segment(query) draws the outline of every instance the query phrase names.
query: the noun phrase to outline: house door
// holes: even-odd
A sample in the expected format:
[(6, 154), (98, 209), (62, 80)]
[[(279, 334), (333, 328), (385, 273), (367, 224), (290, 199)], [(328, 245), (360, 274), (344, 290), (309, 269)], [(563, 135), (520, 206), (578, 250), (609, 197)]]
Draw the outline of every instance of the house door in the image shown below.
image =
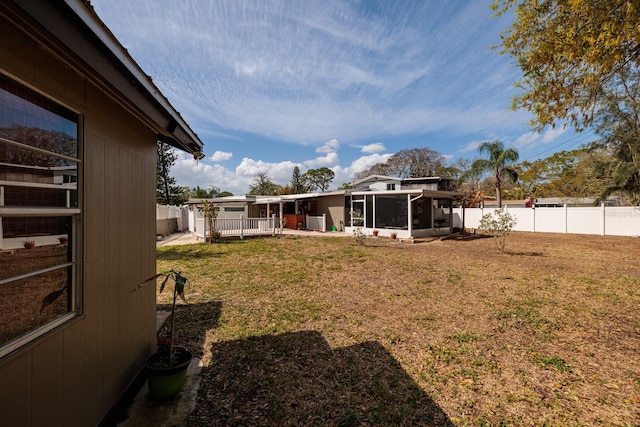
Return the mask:
[(351, 205), (351, 227), (362, 227), (364, 224), (364, 217), (365, 213), (364, 198), (358, 199), (353, 198)]

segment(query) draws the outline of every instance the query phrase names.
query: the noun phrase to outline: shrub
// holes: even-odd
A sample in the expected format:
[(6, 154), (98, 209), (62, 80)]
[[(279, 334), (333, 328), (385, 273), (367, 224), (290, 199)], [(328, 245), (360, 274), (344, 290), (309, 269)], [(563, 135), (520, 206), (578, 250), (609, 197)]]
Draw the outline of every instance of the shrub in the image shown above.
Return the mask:
[(486, 231), (493, 236), (497, 246), (500, 252), (504, 252), (505, 248), (506, 238), (516, 224), (517, 222), (516, 218), (502, 209), (497, 209), (492, 213), (488, 213), (482, 216), (479, 224), (479, 228)]

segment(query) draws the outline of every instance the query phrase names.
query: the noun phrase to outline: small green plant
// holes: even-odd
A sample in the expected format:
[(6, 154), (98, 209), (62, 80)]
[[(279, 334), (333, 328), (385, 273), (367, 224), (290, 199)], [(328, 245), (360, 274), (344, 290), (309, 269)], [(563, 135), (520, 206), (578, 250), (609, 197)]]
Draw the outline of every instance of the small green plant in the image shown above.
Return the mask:
[(486, 231), (493, 236), (500, 253), (505, 251), (506, 238), (516, 224), (517, 223), (517, 219), (507, 212), (502, 209), (496, 209), (493, 214), (489, 213), (482, 216), (479, 224), (479, 228)]
[(221, 234), (216, 228), (217, 216), (220, 209), (219, 206), (215, 206), (213, 203), (202, 200), (203, 211), (204, 215), (204, 219), (209, 231), (209, 232), (205, 237), (205, 241), (214, 242), (218, 242), (221, 238)]
[(355, 240), (357, 244), (363, 246), (367, 244), (368, 236), (362, 231), (363, 218), (360, 212), (354, 211), (350, 211), (351, 219), (351, 223), (353, 227), (353, 235)]
[(535, 361), (546, 367), (549, 366), (554, 366), (558, 371), (563, 372), (567, 371), (568, 372), (572, 372), (572, 367), (563, 359), (557, 356), (542, 356), (542, 355), (535, 357)]
[(355, 227), (353, 233), (354, 238), (357, 244), (360, 245), (365, 246), (367, 242), (368, 238), (363, 232), (361, 227)]
[(175, 362), (174, 345), (174, 324), (176, 301), (179, 296), (184, 302), (188, 304), (184, 296), (184, 289), (188, 279), (180, 272), (172, 269), (171, 270), (157, 274), (146, 280), (143, 283), (154, 281), (159, 277), (164, 277), (159, 289), (159, 293), (163, 292), (168, 281), (172, 279), (174, 283), (172, 304), (170, 320), (169, 335), (169, 356), (168, 365), (173, 366)]

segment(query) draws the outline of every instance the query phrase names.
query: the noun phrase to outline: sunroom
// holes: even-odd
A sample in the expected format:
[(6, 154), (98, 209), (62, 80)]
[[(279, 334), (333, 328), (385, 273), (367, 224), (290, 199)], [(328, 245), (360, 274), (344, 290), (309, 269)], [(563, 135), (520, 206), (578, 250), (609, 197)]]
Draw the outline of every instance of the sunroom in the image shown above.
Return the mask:
[(345, 208), (348, 212), (345, 232), (353, 232), (359, 227), (365, 235), (372, 235), (374, 230), (378, 230), (378, 236), (389, 236), (394, 233), (399, 239), (410, 239), (428, 236), (449, 234), (453, 232), (453, 203), (458, 193), (451, 191), (415, 190), (368, 191), (353, 192), (345, 197)]

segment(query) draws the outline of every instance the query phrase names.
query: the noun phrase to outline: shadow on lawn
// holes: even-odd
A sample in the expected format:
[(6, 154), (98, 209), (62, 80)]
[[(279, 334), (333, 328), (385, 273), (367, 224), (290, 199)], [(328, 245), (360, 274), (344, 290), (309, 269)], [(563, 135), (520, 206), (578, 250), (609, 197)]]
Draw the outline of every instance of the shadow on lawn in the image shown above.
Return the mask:
[(216, 252), (209, 244), (198, 243), (198, 244), (181, 245), (169, 246), (165, 246), (158, 250), (156, 256), (158, 261), (173, 261), (177, 260), (206, 258), (208, 259), (220, 256), (220, 252)]
[[(221, 314), (222, 305), (222, 301), (212, 301), (208, 302), (176, 306), (175, 333), (175, 345), (185, 346), (197, 357), (202, 357), (207, 331), (216, 328)], [(170, 322), (167, 321), (160, 330), (158, 334), (161, 337), (169, 337), (169, 328)], [(163, 311), (171, 311), (171, 304), (161, 304), (156, 308)]]
[(333, 350), (319, 332), (303, 331), (273, 336), (252, 337), (245, 339), (215, 344), (212, 349), (213, 361), (210, 367), (203, 369), (196, 408), (187, 421), (189, 426), (256, 426), (287, 425), (348, 426), (371, 425), (450, 426), (454, 425), (443, 411), (408, 375), (394, 358), (378, 342), (367, 342)]

